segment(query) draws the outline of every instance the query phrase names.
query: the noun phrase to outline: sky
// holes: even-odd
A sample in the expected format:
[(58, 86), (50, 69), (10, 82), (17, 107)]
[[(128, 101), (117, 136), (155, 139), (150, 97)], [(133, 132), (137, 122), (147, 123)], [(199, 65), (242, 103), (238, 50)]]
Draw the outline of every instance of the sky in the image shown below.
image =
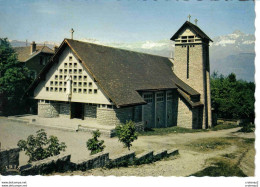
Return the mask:
[(95, 39), (105, 42), (127, 42), (150, 41), (155, 41), (167, 39), (171, 37), (187, 19), (187, 15), (191, 14), (191, 23), (196, 17), (198, 20), (198, 26), (203, 30), (212, 38), (217, 36), (229, 34), (236, 30), (249, 34), (254, 34), (255, 30), (254, 24), (255, 14), (253, 1), (208, 1), (206, 0), (202, 1), (192, 0), (188, 1), (166, 0), (74, 0), (0, 0), (0, 37), (7, 37), (12, 40), (33, 41), (40, 42), (47, 41), (51, 41), (60, 43), (64, 38), (70, 38), (70, 29), (74, 28), (74, 39)]

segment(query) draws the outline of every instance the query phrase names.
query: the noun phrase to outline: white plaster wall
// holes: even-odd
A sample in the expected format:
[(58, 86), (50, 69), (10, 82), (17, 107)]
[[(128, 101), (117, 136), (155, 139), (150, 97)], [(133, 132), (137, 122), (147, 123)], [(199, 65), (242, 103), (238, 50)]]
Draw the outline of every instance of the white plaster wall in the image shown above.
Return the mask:
[[(47, 74), (45, 81), (43, 80), (39, 83), (34, 92), (34, 98), (37, 99), (51, 100), (62, 101), (69, 101), (65, 90), (63, 89), (67, 87), (63, 83), (67, 81), (64, 78), (65, 74), (67, 76), (72, 75), (72, 93), (71, 102), (91, 103), (100, 104), (111, 104), (108, 99), (104, 94), (104, 93), (94, 80), (90, 74), (85, 68), (77, 59), (69, 47), (67, 47), (59, 57), (59, 62), (54, 64)], [(73, 80), (74, 76), (82, 76), (82, 81)], [(78, 86), (73, 86), (73, 82), (81, 82), (82, 86), (76, 85)], [(72, 63), (72, 68), (69, 68), (69, 63)], [(74, 63), (77, 63), (77, 68), (74, 68)], [(72, 69), (72, 73), (69, 75), (69, 69)], [(82, 73), (79, 75), (79, 69), (82, 69)], [(84, 76), (87, 76), (87, 80), (84, 82)], [(55, 81), (58, 81), (58, 86), (55, 86)], [(94, 89), (97, 89), (97, 93), (94, 95)], [(87, 82), (86, 88), (82, 83)], [(71, 55), (72, 57), (72, 61), (68, 60)], [(58, 75), (58, 80), (55, 79), (55, 75)], [(89, 89), (92, 89), (92, 94), (89, 93)], [(89, 82), (93, 83), (91, 87), (89, 86)], [(77, 92), (73, 92), (74, 88), (77, 89)], [(83, 93), (85, 88), (88, 93)], [(63, 73), (65, 69), (67, 69), (67, 73)], [(74, 69), (77, 69), (77, 73), (74, 73)], [(78, 93), (78, 89), (81, 89), (81, 93)], [(67, 68), (64, 67), (65, 63), (67, 63)], [(60, 69), (63, 69), (62, 73), (60, 73)], [(46, 91), (46, 87), (48, 87), (49, 91)], [(53, 86), (51, 85), (51, 81), (53, 81)], [(51, 91), (51, 87), (53, 87), (53, 91)], [(55, 88), (59, 89), (55, 92)], [(59, 77), (62, 76), (62, 79)], [(59, 83), (62, 82), (62, 85)]]

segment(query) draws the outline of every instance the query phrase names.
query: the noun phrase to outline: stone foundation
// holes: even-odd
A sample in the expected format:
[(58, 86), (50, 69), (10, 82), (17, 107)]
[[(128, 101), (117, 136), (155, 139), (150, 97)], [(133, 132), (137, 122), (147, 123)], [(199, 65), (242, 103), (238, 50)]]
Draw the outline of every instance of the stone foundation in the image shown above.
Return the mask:
[(133, 120), (133, 107), (129, 107), (127, 108), (112, 109), (104, 108), (97, 108), (97, 121), (99, 124), (106, 125), (115, 125), (119, 124), (124, 123), (127, 121)]
[(48, 118), (52, 118), (59, 117), (60, 110), (60, 106), (59, 103), (38, 103), (38, 116), (41, 117)]
[(95, 105), (91, 105), (85, 104), (85, 108), (84, 115), (85, 120), (89, 119), (93, 119), (97, 118), (97, 106)]
[(69, 119), (70, 117), (70, 104), (68, 103), (63, 102), (65, 103), (60, 103), (60, 112), (59, 117), (64, 118), (65, 118)]
[(177, 122), (177, 126), (180, 127), (188, 128), (192, 128), (192, 109), (186, 101), (181, 97), (179, 97), (178, 102), (178, 109)]
[(136, 131), (139, 132), (145, 131), (144, 130), (144, 123), (142, 122), (135, 122)]

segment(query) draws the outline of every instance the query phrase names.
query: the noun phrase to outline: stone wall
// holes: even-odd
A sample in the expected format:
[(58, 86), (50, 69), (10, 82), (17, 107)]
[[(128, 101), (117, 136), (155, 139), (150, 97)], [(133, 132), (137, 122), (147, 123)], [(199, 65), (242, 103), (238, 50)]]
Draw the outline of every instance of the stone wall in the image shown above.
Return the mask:
[(144, 130), (144, 123), (142, 122), (135, 122), (136, 131), (139, 132), (145, 131)]
[(183, 47), (182, 45), (175, 46), (174, 67), (174, 72), (179, 78), (190, 86), (201, 94), (202, 94), (201, 100), (203, 103), (204, 99), (204, 81), (203, 64), (204, 66), (203, 57), (203, 45), (199, 44), (196, 45), (193, 46), (195, 47), (189, 47), (189, 78), (187, 78), (187, 49), (188, 45), (184, 45), (187, 47)]
[(208, 127), (211, 127), (212, 125), (212, 119), (211, 102), (211, 97), (210, 80), (210, 67), (209, 50), (209, 46), (207, 45), (204, 46), (204, 50), (205, 58), (204, 56), (205, 66), (206, 67), (205, 70), (206, 70), (205, 75), (205, 84), (204, 82), (205, 86), (207, 103), (207, 108), (205, 108), (205, 110), (207, 113), (208, 123)]
[(70, 170), (70, 161), (71, 155), (66, 155), (63, 154), (52, 157), (46, 158), (46, 159), (34, 162), (31, 163), (26, 165), (20, 166), (20, 171), (21, 175), (31, 175), (48, 174), (54, 172), (63, 172), (69, 170)]
[(177, 126), (180, 127), (188, 128), (192, 128), (192, 112), (191, 108), (187, 102), (180, 96), (178, 99), (178, 109), (177, 122)]
[(110, 162), (114, 163), (113, 164), (117, 165), (125, 161), (131, 162), (132, 161), (135, 159), (135, 152), (131, 151), (130, 153), (124, 153), (120, 155), (115, 156), (110, 158)]
[(136, 160), (137, 159), (139, 163), (143, 163), (150, 162), (154, 159), (154, 156), (153, 151), (147, 151), (149, 152), (145, 152), (136, 156)]
[(102, 152), (91, 156), (89, 159), (78, 161), (76, 164), (75, 162), (76, 166), (76, 170), (79, 170), (83, 171), (96, 168), (100, 168), (104, 167), (109, 160), (109, 153), (102, 153)]
[(64, 118), (65, 118), (69, 119), (70, 117), (70, 104), (65, 102), (61, 102), (63, 103), (60, 103), (60, 112), (59, 117)]
[(154, 153), (153, 152), (154, 158), (156, 161), (161, 159), (167, 156), (167, 150), (162, 150), (158, 151)]
[[(193, 45), (175, 45), (174, 68), (174, 73), (182, 80), (190, 86), (201, 94), (201, 101), (205, 106), (203, 112), (203, 128), (206, 128), (211, 125), (211, 107), (210, 84), (210, 77), (209, 70), (210, 72), (209, 57), (209, 52), (207, 44), (191, 44)], [(189, 78), (187, 78), (187, 56), (188, 46), (189, 46)]]
[(59, 103), (38, 103), (38, 115), (39, 117), (50, 118), (54, 118), (59, 116), (60, 108)]
[(55, 172), (62, 172), (79, 170), (84, 171), (96, 168), (108, 167), (108, 168), (124, 166), (125, 164), (130, 165), (137, 165), (141, 164), (154, 162), (166, 157), (174, 156), (179, 153), (177, 149), (173, 149), (168, 151), (164, 150), (154, 153), (154, 151), (150, 151), (142, 153), (136, 156), (135, 152), (132, 151), (111, 157), (109, 157), (109, 153), (105, 153), (101, 152), (91, 156), (86, 159), (75, 162), (70, 162), (71, 155), (62, 154), (52, 157), (46, 158), (46, 159), (34, 162), (19, 167), (19, 172), (20, 170), (21, 175), (36, 175), (49, 174)]
[(106, 125), (115, 125), (119, 124), (124, 123), (127, 121), (133, 120), (133, 107), (128, 107), (126, 108), (113, 109), (103, 108), (97, 108), (97, 121), (99, 124)]
[(85, 104), (85, 109), (84, 113), (85, 112), (84, 114), (85, 120), (92, 119), (98, 118), (97, 117), (97, 106), (95, 105), (91, 105)]
[(10, 149), (6, 149), (0, 150), (0, 171), (4, 168), (11, 166), (9, 165), (15, 166), (19, 166), (19, 156), (20, 148), (8, 148)]

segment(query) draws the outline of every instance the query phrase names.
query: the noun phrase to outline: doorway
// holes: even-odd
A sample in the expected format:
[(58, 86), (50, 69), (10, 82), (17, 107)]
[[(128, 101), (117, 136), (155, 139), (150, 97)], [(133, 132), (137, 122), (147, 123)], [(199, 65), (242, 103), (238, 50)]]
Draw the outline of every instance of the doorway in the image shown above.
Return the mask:
[(76, 118), (84, 120), (84, 104), (80, 103), (78, 103), (72, 102), (71, 105), (71, 119)]

